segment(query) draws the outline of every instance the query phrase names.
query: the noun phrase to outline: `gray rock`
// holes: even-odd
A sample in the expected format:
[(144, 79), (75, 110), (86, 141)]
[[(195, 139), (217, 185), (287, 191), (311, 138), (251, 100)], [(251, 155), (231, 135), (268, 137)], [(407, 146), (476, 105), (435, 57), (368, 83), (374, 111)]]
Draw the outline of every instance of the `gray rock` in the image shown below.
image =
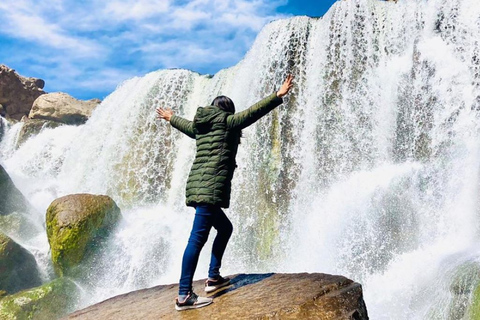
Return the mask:
[(38, 225), (35, 224), (35, 221), (31, 220), (32, 216), (28, 214), (22, 214), (18, 212), (14, 212), (7, 215), (0, 215), (0, 232), (2, 232), (8, 236), (13, 238), (28, 239), (33, 235), (35, 235), (39, 233)]
[(36, 262), (34, 256), (24, 248), (5, 235), (0, 232), (0, 290), (9, 293), (15, 293), (21, 290), (34, 287), (40, 285), (41, 281)]
[(63, 124), (61, 123), (49, 120), (30, 119), (25, 116), (21, 120), (24, 124), (19, 133), (17, 143), (17, 147), (21, 145), (31, 137), (37, 135), (42, 129), (47, 128), (54, 128)]
[(0, 215), (4, 215), (9, 214), (13, 212), (17, 211), (26, 212), (29, 208), (28, 202), (21, 192), (17, 189), (13, 182), (4, 168), (0, 164)]
[(58, 92), (43, 95), (37, 98), (34, 102), (31, 110), (29, 116), (30, 119), (38, 119), (49, 120), (72, 125), (82, 124), (86, 122), (91, 115), (92, 112), (101, 101), (97, 99), (93, 99), (86, 101), (76, 99), (65, 93)]
[[(6, 130), (6, 125), (0, 115), (0, 141), (2, 140)], [(0, 104), (0, 113), (1, 111), (2, 106)]]
[[(28, 115), (32, 107), (34, 101), (41, 95), (46, 94), (42, 89), (45, 82), (40, 79), (23, 77), (18, 74), (12, 69), (4, 65), (0, 65), (0, 103), (3, 107), (6, 118), (11, 118), (19, 121), (24, 115)], [(39, 88), (38, 84), (43, 85)]]

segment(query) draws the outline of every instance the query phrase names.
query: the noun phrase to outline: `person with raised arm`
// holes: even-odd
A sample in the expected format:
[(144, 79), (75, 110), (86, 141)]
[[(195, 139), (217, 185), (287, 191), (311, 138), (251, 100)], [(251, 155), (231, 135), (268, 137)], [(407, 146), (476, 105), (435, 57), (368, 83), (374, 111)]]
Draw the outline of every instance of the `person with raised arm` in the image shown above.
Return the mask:
[(241, 130), (252, 124), (284, 102), (283, 97), (288, 94), (293, 86), (293, 76), (289, 74), (280, 89), (243, 111), (235, 113), (235, 106), (232, 100), (225, 96), (219, 96), (214, 99), (210, 106), (198, 108), (193, 121), (176, 116), (170, 108), (157, 107), (156, 111), (158, 118), (168, 121), (172, 126), (196, 141), (196, 153), (186, 185), (186, 205), (196, 209), (192, 230), (183, 256), (178, 298), (176, 300), (175, 307), (178, 311), (207, 306), (213, 302), (212, 298), (200, 297), (193, 292), (192, 283), (201, 250), (206, 242), (212, 226), (218, 231), (213, 243), (208, 276), (205, 285), (205, 291), (209, 293), (230, 284), (230, 279), (222, 277), (220, 273), (221, 261), (233, 229), (232, 224), (221, 208), (228, 208), (230, 203), (231, 183), (236, 165), (235, 160), (241, 136)]

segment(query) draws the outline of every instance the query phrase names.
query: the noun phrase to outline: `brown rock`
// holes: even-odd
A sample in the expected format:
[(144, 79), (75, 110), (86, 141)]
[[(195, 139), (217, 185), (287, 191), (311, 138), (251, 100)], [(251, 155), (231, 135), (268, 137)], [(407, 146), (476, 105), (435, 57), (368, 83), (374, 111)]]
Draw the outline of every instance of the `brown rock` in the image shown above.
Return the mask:
[(35, 119), (51, 120), (67, 124), (82, 124), (86, 122), (95, 108), (101, 101), (97, 99), (93, 99), (86, 101), (78, 100), (65, 93), (58, 92), (56, 93), (51, 93), (40, 96), (34, 102), (28, 118)]
[[(199, 309), (178, 312), (174, 308), (174, 301), (178, 291), (178, 284), (163, 285), (118, 296), (74, 313), (65, 318), (78, 320), (99, 319), (105, 320), (110, 319), (180, 319), (184, 320), (203, 319), (317, 319), (328, 320), (353, 319), (357, 320), (368, 319), (367, 311), (363, 299), (361, 285), (341, 276), (335, 276), (323, 274), (255, 274), (249, 275), (241, 274), (232, 277), (231, 285), (213, 295), (215, 301), (212, 305)], [(204, 280), (194, 282), (194, 292), (202, 293)]]
[(36, 98), (46, 93), (42, 89), (44, 84), (44, 80), (33, 78), (27, 78), (19, 75), (12, 69), (4, 65), (0, 65), (0, 103), (3, 107), (6, 116), (19, 121), (24, 115), (28, 115)]

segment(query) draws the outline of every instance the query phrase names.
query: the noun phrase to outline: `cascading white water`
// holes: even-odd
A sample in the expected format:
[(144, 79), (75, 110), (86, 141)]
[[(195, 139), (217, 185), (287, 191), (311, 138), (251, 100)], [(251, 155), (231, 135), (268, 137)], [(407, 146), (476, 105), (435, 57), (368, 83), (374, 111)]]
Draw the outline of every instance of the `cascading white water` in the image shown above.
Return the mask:
[[(250, 128), (245, 129), (237, 160), (239, 166), (234, 177), (231, 209), (226, 210), (236, 228), (225, 257), (223, 273), (256, 272), (325, 272), (345, 275), (363, 284), (366, 302), (371, 319), (450, 319), (453, 297), (450, 287), (456, 268), (469, 262), (480, 263), (478, 194), (480, 153), (479, 143), (480, 77), (480, 6), (475, 0), (401, 0), (396, 3), (370, 0), (338, 1), (322, 19), (299, 17), (274, 22), (266, 26), (243, 61), (211, 78), (183, 70), (160, 71), (126, 81), (97, 108), (89, 121), (83, 126), (45, 129), (15, 150), (14, 126), (5, 133), (0, 150), (1, 162), (43, 219), (47, 207), (52, 200), (66, 194), (83, 192), (109, 194), (122, 207), (123, 219), (96, 263), (96, 269), (78, 282), (90, 294), (79, 307), (99, 301), (113, 295), (161, 283), (178, 282), (181, 256), (189, 234), (194, 210), (184, 207), (184, 187), (194, 152), (194, 141), (155, 119), (156, 105), (171, 106), (177, 114), (192, 119), (197, 107), (207, 105), (220, 93), (231, 97), (240, 111), (275, 90), (289, 72), (295, 74), (295, 88), (283, 105)], [(197, 277), (206, 276), (208, 244), (201, 257)], [(47, 255), (46, 239), (37, 255)]]

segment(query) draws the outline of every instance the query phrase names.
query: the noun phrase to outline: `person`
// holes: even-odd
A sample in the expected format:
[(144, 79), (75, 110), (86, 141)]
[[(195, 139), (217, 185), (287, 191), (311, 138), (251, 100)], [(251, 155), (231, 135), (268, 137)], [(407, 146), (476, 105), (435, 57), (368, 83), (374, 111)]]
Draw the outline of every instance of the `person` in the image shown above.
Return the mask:
[(210, 106), (198, 108), (193, 122), (175, 115), (171, 109), (159, 107), (155, 110), (159, 119), (164, 119), (181, 132), (196, 140), (196, 154), (186, 183), (186, 205), (196, 209), (192, 230), (183, 256), (178, 298), (176, 300), (175, 307), (178, 311), (208, 306), (214, 300), (206, 297), (200, 297), (192, 291), (193, 276), (198, 262), (200, 252), (207, 240), (210, 231), (213, 226), (218, 231), (213, 243), (208, 276), (205, 285), (205, 291), (209, 293), (229, 285), (231, 279), (222, 277), (220, 273), (221, 261), (233, 229), (232, 224), (221, 208), (228, 208), (230, 203), (231, 183), (236, 165), (235, 159), (241, 136), (241, 130), (252, 124), (278, 106), (283, 103), (283, 97), (288, 94), (293, 85), (293, 76), (288, 75), (280, 89), (242, 112), (235, 113), (235, 106), (232, 100), (225, 96), (216, 97)]

